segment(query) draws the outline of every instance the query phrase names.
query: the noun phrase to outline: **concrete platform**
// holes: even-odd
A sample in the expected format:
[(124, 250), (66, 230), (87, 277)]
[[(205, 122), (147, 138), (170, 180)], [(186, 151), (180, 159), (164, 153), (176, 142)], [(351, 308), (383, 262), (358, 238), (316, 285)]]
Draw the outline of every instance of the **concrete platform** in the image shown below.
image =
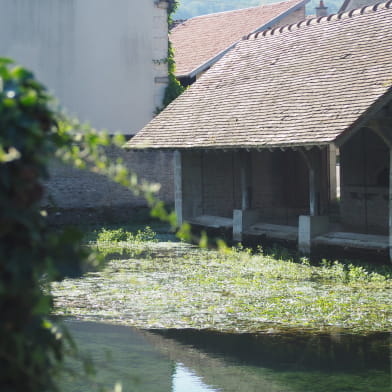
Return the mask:
[(389, 237), (382, 235), (376, 235), (355, 233), (345, 232), (331, 232), (315, 237), (312, 242), (315, 246), (319, 245), (336, 246), (346, 248), (374, 250), (380, 251), (381, 250), (388, 250), (389, 246)]
[(294, 226), (281, 225), (265, 223), (259, 222), (252, 225), (245, 229), (244, 232), (245, 235), (264, 236), (268, 238), (275, 239), (291, 241), (298, 241), (298, 227)]
[(195, 217), (188, 219), (186, 221), (192, 225), (196, 225), (203, 226), (208, 228), (221, 229), (231, 229), (233, 226), (233, 219), (224, 217), (208, 215), (203, 215)]

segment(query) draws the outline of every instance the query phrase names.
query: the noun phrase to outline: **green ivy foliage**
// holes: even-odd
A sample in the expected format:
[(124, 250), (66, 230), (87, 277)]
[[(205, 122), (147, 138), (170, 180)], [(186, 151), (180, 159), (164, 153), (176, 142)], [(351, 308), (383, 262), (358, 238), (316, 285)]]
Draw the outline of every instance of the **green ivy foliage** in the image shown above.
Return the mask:
[(168, 0), (168, 12), (169, 22), (171, 21), (170, 19), (172, 16), (177, 10), (179, 6), (179, 0)]
[(43, 86), (36, 81), (32, 73), (6, 59), (0, 59), (0, 315), (0, 388), (2, 392), (30, 391), (39, 392), (56, 390), (54, 377), (62, 360), (64, 344), (60, 332), (48, 318), (51, 308), (52, 300), (48, 288), (49, 282), (68, 276), (75, 276), (81, 273), (83, 263), (89, 257), (86, 251), (81, 245), (81, 236), (74, 231), (53, 232), (47, 225), (44, 213), (40, 210), (39, 202), (43, 194), (42, 182), (47, 176), (47, 163), (56, 150), (65, 146), (68, 140), (57, 132), (56, 116), (49, 106), (50, 98)]
[(169, 39), (168, 48), (168, 74), (169, 82), (166, 88), (163, 100), (163, 106), (165, 107), (167, 106), (182, 93), (185, 89), (175, 77), (175, 68), (174, 51), (171, 43)]
[[(168, 48), (168, 55), (167, 59), (168, 67), (168, 76), (169, 80), (168, 85), (165, 90), (163, 101), (163, 108), (158, 110), (158, 112), (165, 108), (185, 90), (184, 88), (176, 78), (175, 73), (175, 69), (174, 50), (171, 43), (169, 37)], [(176, 11), (179, 5), (179, 1), (175, 0), (169, 0), (168, 13), (168, 26), (172, 25), (172, 16)]]

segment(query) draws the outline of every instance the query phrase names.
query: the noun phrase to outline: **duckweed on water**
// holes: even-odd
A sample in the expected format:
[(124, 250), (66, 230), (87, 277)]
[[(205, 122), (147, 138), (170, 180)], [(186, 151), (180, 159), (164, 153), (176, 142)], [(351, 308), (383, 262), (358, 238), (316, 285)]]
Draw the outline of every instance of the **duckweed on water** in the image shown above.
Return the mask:
[(353, 332), (389, 331), (392, 324), (392, 269), (388, 265), (377, 272), (361, 266), (325, 262), (318, 266), (313, 266), (305, 259), (300, 263), (275, 259), (269, 256), (238, 250), (223, 253), (213, 250), (205, 250), (183, 243), (155, 242), (148, 238), (137, 243), (117, 242), (116, 248), (100, 245), (100, 250), (107, 253), (108, 263), (102, 271), (87, 273), (82, 279), (70, 279), (52, 285), (57, 314), (71, 316), (86, 320), (102, 320), (145, 328), (193, 328), (223, 331), (250, 332), (272, 331), (293, 328), (309, 329), (309, 331), (342, 329)]

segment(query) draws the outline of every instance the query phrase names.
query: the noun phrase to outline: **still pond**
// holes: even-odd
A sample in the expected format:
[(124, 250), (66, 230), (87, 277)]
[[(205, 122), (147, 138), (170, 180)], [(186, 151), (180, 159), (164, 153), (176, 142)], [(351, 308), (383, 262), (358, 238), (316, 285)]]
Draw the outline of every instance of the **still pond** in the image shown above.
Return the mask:
[[(107, 256), (103, 270), (88, 272), (80, 279), (68, 279), (53, 285), (52, 290), (55, 300), (55, 314), (64, 318), (82, 353), (90, 355), (97, 371), (96, 378), (82, 377), (79, 370), (76, 377), (67, 376), (62, 382), (64, 392), (97, 391), (101, 385), (111, 389), (120, 380), (123, 392), (260, 392), (392, 392), (392, 269), (389, 265), (375, 268), (350, 263), (330, 262), (312, 265), (306, 260), (296, 261), (238, 250), (222, 253), (199, 249), (183, 243), (151, 241), (149, 232), (147, 240), (141, 237), (134, 243), (105, 247), (97, 242), (99, 251)], [(71, 369), (75, 370), (75, 363), (69, 363)]]
[(88, 353), (94, 361), (97, 372), (96, 380), (91, 381), (79, 376), (72, 380), (69, 376), (63, 381), (64, 391), (96, 391), (98, 386), (113, 387), (117, 381), (122, 381), (122, 392), (301, 392), (392, 392), (391, 353), (391, 335), (384, 333), (365, 336), (341, 334), (324, 334), (313, 336), (306, 334), (234, 334), (192, 330), (139, 330), (131, 327), (89, 322), (67, 321), (67, 325), (83, 353)]

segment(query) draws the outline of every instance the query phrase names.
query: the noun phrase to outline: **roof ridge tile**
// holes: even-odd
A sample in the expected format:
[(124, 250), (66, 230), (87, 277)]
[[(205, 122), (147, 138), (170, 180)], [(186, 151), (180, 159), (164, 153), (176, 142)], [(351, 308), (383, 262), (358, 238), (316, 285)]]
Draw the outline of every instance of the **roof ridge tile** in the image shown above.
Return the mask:
[(362, 15), (365, 13), (375, 12), (384, 9), (388, 8), (392, 8), (392, 0), (388, 0), (377, 3), (373, 5), (368, 5), (348, 11), (343, 12), (315, 18), (310, 18), (302, 20), (296, 23), (274, 28), (261, 31), (255, 33), (251, 33), (243, 37), (243, 40), (257, 39), (260, 36), (265, 37), (283, 33), (283, 32), (296, 30), (306, 25), (307, 26), (321, 23), (325, 23), (331, 21), (354, 17), (358, 15)]

